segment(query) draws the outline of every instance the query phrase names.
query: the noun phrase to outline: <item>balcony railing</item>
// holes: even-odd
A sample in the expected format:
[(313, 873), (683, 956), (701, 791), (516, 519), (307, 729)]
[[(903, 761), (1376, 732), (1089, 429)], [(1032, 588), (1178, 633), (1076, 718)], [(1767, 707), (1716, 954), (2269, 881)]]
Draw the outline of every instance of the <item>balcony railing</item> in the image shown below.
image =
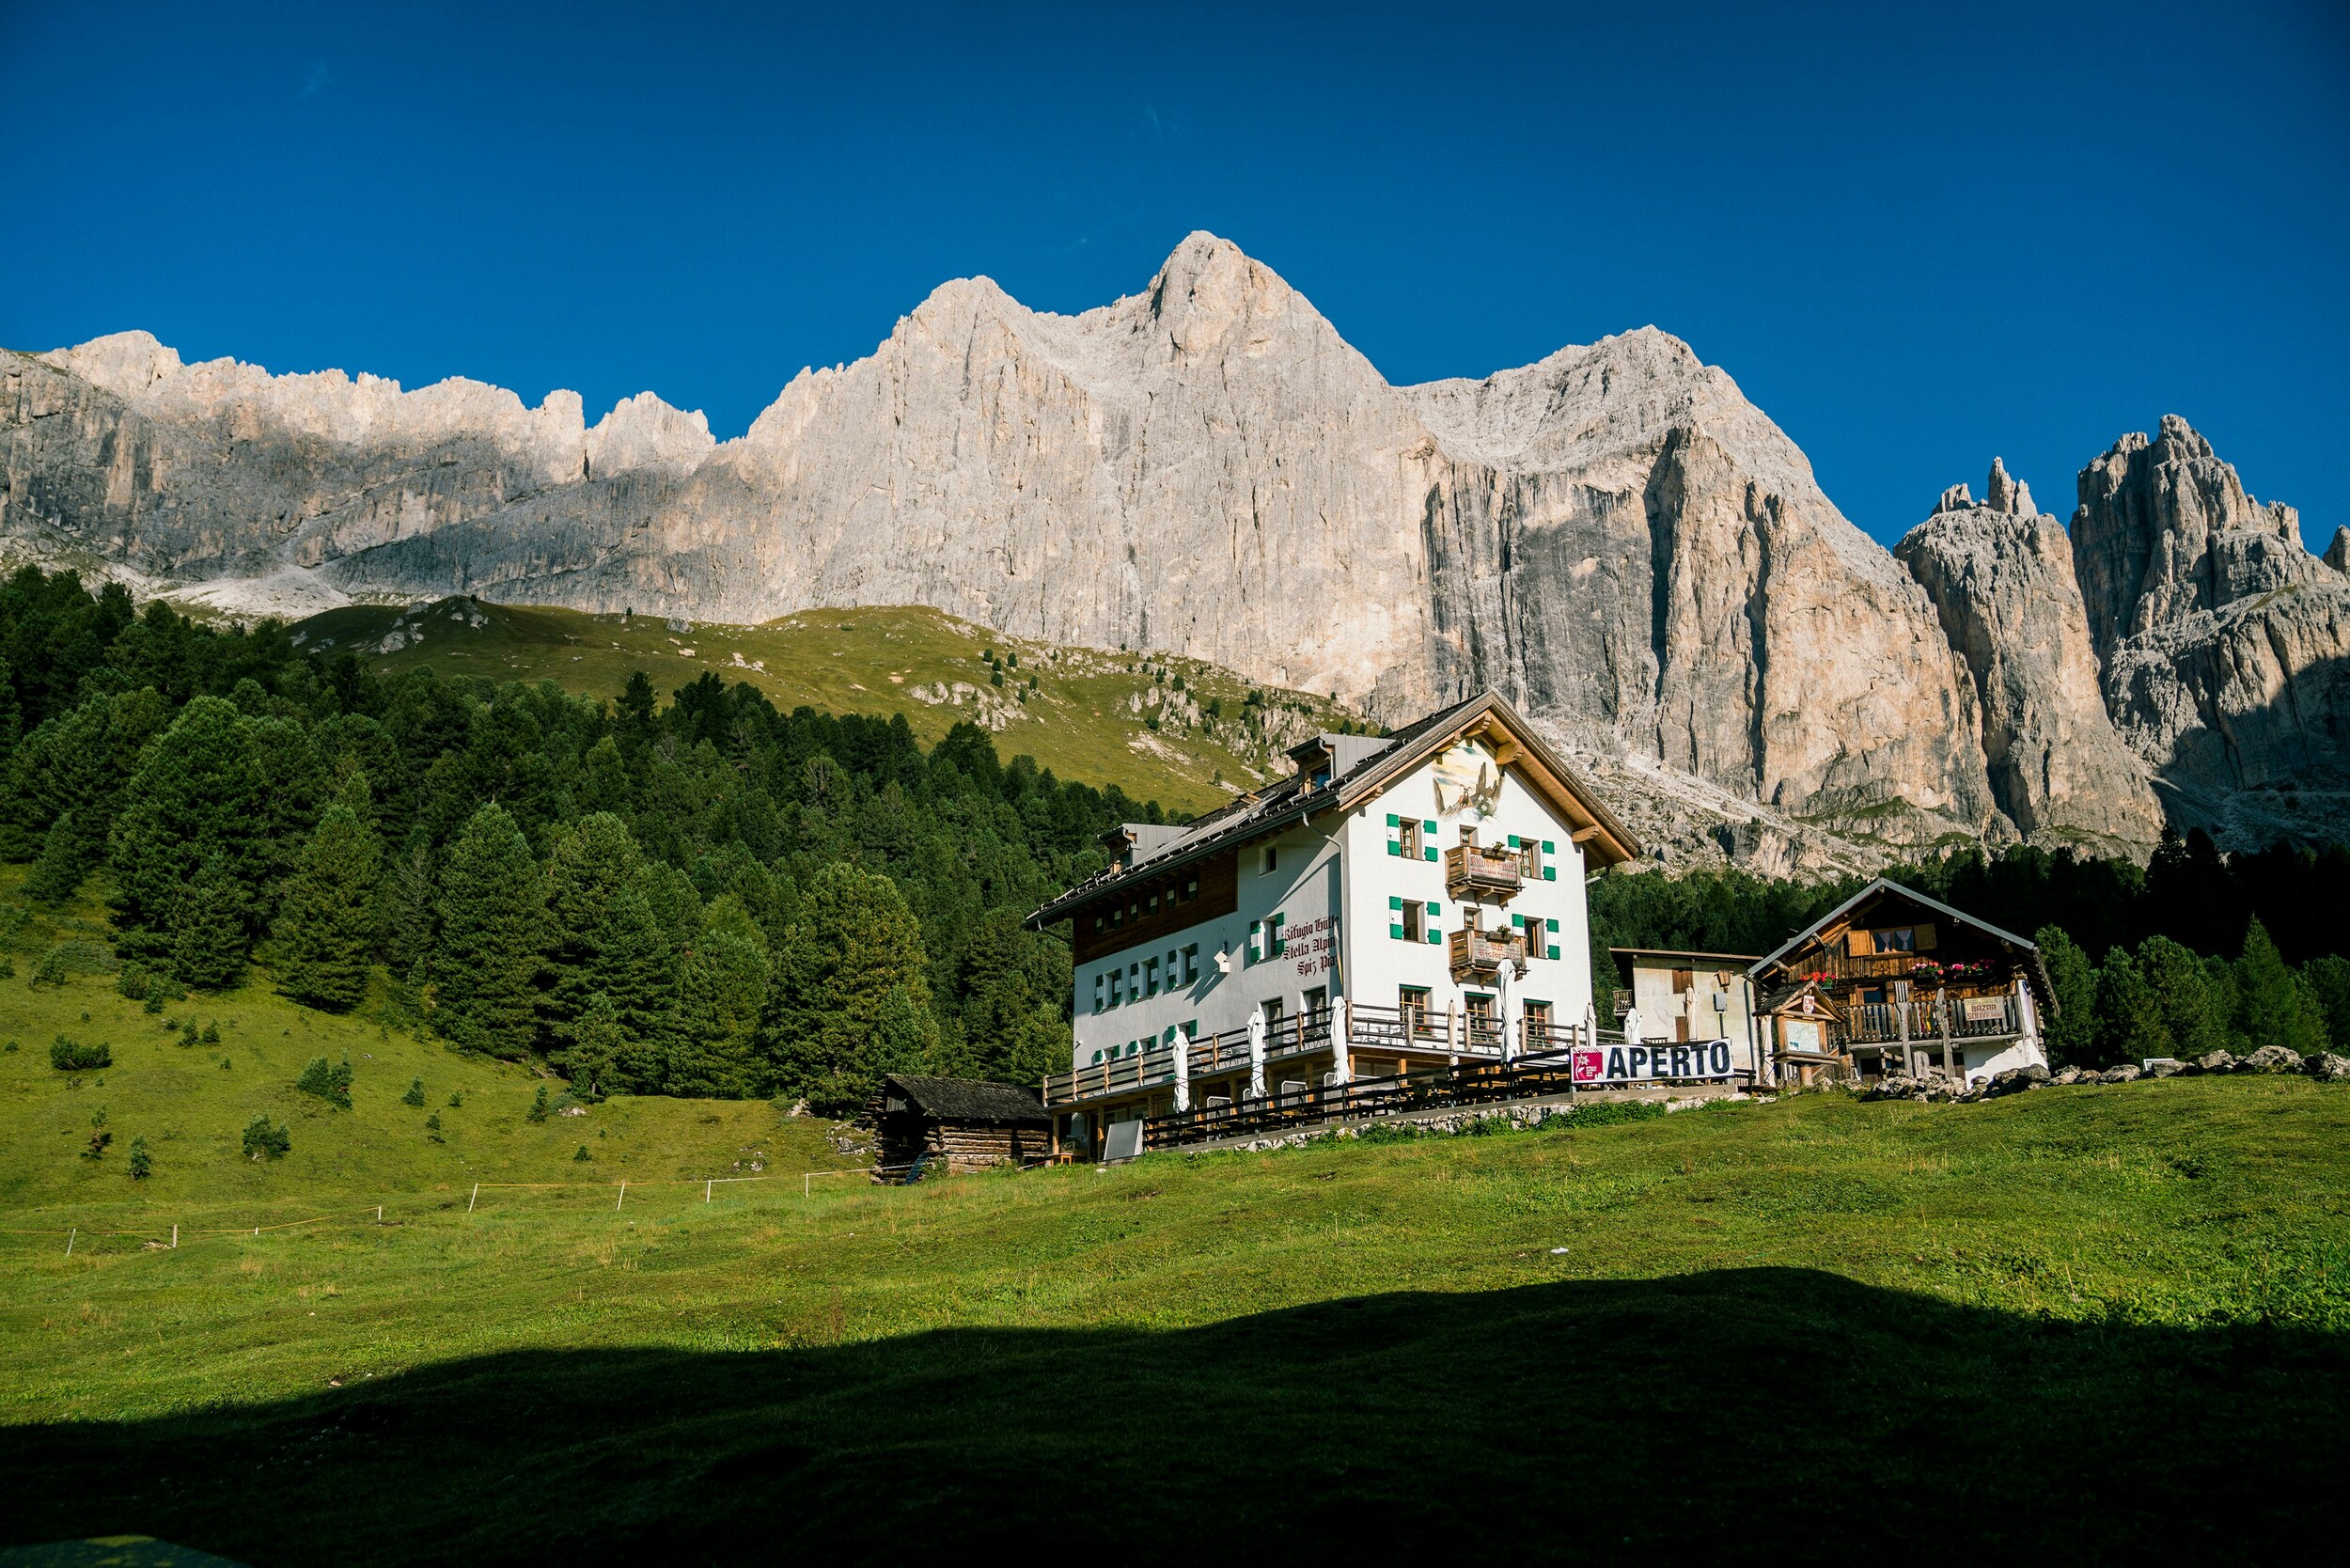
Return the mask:
[(1449, 933), (1448, 940), (1450, 969), (1456, 982), (1474, 978), (1489, 979), (1496, 976), (1504, 961), (1524, 964), (1528, 957), (1528, 945), (1522, 930), (1487, 932), (1474, 927)]
[[(1410, 1052), (1472, 1060), (1497, 1060), (1504, 1057), (1502, 1032), (1497, 1021), (1466, 1012), (1449, 1013), (1421, 1007), (1354, 1004), (1348, 1009), (1350, 1052)], [(1045, 1104), (1056, 1108), (1169, 1088), (1176, 1082), (1174, 1044), (1163, 1044), (1045, 1078)], [(1272, 1021), (1266, 1031), (1265, 1057), (1268, 1063), (1331, 1049), (1332, 1011), (1325, 1009)], [(1248, 1035), (1245, 1027), (1191, 1041), (1187, 1077), (1194, 1084), (1249, 1071)], [(1583, 1038), (1579, 1025), (1540, 1023), (1526, 1021), (1513, 1057), (1566, 1050)], [(1279, 1074), (1267, 1071), (1269, 1092)]]
[[(1856, 1003), (1847, 1008), (1841, 1033), (1847, 1044), (1887, 1044), (1902, 1041), (1904, 1008), (1908, 1039), (1919, 1044), (1938, 1041), (1943, 1035), (1945, 1016), (1950, 1040), (1971, 1040), (2017, 1036), (2024, 1031), (2018, 998), (2012, 992), (1982, 996), (1912, 996), (1906, 1003)], [(1967, 1017), (1970, 1003), (1973, 1011), (1985, 1016)], [(1991, 1015), (1993, 1003), (1998, 1004), (1996, 1015)]]
[(1461, 845), (1447, 851), (1444, 857), (1447, 893), (1457, 902), (1507, 902), (1521, 889), (1523, 878), (1519, 856), (1505, 851), (1485, 849), (1472, 845)]

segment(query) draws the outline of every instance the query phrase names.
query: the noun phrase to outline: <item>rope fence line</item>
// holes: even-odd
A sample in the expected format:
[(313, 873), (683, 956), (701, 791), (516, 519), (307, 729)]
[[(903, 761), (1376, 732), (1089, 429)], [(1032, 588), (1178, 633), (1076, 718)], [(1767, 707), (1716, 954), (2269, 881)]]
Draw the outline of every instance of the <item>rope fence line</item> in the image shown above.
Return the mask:
[[(39, 1228), (0, 1227), (0, 1235), (67, 1237), (66, 1255), (70, 1256), (84, 1231), (95, 1238), (137, 1240), (152, 1250), (176, 1250), (183, 1235), (190, 1240), (226, 1236), (250, 1236), (321, 1225), (384, 1223), (384, 1204), (367, 1205), (357, 1215), (327, 1215), (258, 1225), (195, 1229), (172, 1222), (168, 1242), (158, 1232), (140, 1231), (106, 1231), (76, 1226)], [(715, 1185), (789, 1180), (788, 1172), (747, 1176), (639, 1180), (623, 1178), (617, 1184), (615, 1211), (623, 1210), (628, 1188), (704, 1186), (704, 1203), (713, 1200)], [(475, 1214), (479, 1195), (483, 1190), (564, 1191), (612, 1186), (616, 1184), (598, 1182), (537, 1183), (481, 1183), (472, 1184), (466, 1214)], [(920, 1165), (837, 1168), (802, 1173), (804, 1197), (812, 1197), (812, 1182), (816, 1177), (846, 1175), (900, 1175)]]

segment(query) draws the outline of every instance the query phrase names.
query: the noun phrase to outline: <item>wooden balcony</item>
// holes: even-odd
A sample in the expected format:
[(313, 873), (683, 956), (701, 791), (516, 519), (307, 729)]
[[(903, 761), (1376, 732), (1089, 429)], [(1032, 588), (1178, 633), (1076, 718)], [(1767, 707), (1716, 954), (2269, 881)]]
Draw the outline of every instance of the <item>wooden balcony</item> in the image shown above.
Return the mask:
[(1446, 886), (1449, 896), (1457, 901), (1506, 902), (1521, 889), (1523, 879), (1519, 856), (1510, 852), (1462, 844), (1445, 853)]
[(1914, 996), (1906, 1003), (1856, 1003), (1846, 1010), (1840, 1031), (1846, 1045), (1893, 1044), (1903, 1040), (1903, 1009), (1906, 1007), (1907, 1040), (1924, 1046), (1943, 1039), (1945, 1027), (1951, 1041), (1977, 1041), (2013, 1038), (2024, 1032), (2018, 998), (2010, 992), (1941, 997)]
[(1514, 962), (1523, 966), (1528, 958), (1528, 946), (1522, 930), (1490, 932), (1470, 928), (1449, 933), (1448, 940), (1450, 972), (1456, 983), (1474, 980), (1493, 980), (1504, 962)]

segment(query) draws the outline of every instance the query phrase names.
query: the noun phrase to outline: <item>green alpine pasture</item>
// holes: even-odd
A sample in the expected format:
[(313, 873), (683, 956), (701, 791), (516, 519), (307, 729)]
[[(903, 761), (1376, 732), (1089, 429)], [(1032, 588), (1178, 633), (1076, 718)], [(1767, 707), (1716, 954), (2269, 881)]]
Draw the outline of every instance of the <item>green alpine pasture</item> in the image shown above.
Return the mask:
[[(883, 1558), (926, 1539), (964, 1552), (1052, 1550), (1077, 1519), (1124, 1556), (1154, 1560), (1242, 1549), (1595, 1558), (1827, 1556), (2267, 1559), (2291, 1554), (2350, 1434), (2350, 1090), (2293, 1076), (2053, 1090), (1967, 1107), (1804, 1096), (1599, 1124), (954, 1178), (905, 1188), (798, 1173), (844, 1163), (822, 1124), (759, 1103), (624, 1099), (532, 1121), (535, 1078), (382, 1026), (295, 1009), (257, 976), (241, 991), (171, 1004), (172, 1031), (93, 974), (53, 986), (0, 980), (0, 1145), (8, 1151), (0, 1259), (0, 1542), (146, 1533), (254, 1563)], [(292, 1086), (316, 1057), (352, 1063), (349, 1111)], [(111, 1045), (103, 1072), (60, 1072), (46, 1048), (56, 1033)], [(290, 1131), (284, 1158), (246, 1158), (239, 1136), (256, 1114)], [(702, 1187), (756, 1161), (780, 1181)], [(155, 1172), (134, 1182), (122, 1152), (139, 1135)], [(84, 1158), (97, 1106), (116, 1140)]]
[(1285, 737), (1362, 721), (1324, 697), (1254, 685), (1214, 664), (1163, 655), (1089, 650), (1008, 636), (931, 609), (900, 607), (809, 611), (754, 626), (699, 622), (676, 632), (658, 615), (605, 615), (458, 599), (413, 608), (356, 604), (308, 618), (290, 628), (299, 647), (314, 651), (356, 651), (380, 674), (431, 666), (440, 676), (555, 682), (567, 691), (609, 698), (641, 668), (663, 695), (710, 673), (755, 686), (786, 713), (803, 704), (834, 713), (903, 714), (924, 746), (934, 745), (956, 722), (977, 718), (993, 729), (1002, 755), (1028, 754), (1064, 779), (1121, 786), (1134, 797), (1190, 814), (1210, 809), (1287, 770)]

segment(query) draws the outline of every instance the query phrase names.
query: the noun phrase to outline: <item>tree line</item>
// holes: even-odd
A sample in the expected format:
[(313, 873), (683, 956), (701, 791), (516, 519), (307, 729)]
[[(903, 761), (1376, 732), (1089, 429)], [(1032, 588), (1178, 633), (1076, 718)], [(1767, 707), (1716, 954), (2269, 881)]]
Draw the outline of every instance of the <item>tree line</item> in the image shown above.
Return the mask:
[[(1888, 870), (1885, 876), (2039, 944), (2058, 1005), (2047, 1034), (2056, 1063), (2105, 1066), (2158, 1056), (2192, 1057), (2277, 1043), (2306, 1053), (2350, 1043), (2350, 910), (2328, 893), (2350, 883), (2350, 849), (2277, 844), (2254, 853), (2223, 855), (2201, 829), (2166, 833), (2148, 865), (2019, 844), (1990, 855), (1978, 848)], [(1675, 876), (1615, 873), (1590, 884), (1594, 1001), (1606, 1018), (1615, 980), (1609, 947), (1675, 949), (1762, 956), (1843, 902), (1871, 880), (1858, 875), (1819, 884), (1760, 878), (1731, 868)]]
[(1158, 806), (1056, 777), (1025, 756), (1003, 762), (985, 730), (964, 723), (926, 751), (900, 718), (780, 712), (753, 687), (705, 674), (663, 706), (640, 670), (612, 700), (428, 670), (379, 677), (350, 652), (305, 651), (282, 624), (223, 629), (28, 567), (0, 587), (0, 858), (29, 864), (27, 897), (62, 903), (99, 879), (123, 961), (199, 989), (241, 984), (258, 957), (285, 994), (311, 1007), (344, 1011), (376, 997), (467, 1050), (547, 1060), (583, 1094), (788, 1095), (833, 1111), (862, 1104), (885, 1070), (924, 1070), (1030, 1083), (1066, 1063), (1071, 967), (1065, 941), (1021, 929), (1026, 911), (1104, 865), (1099, 837), (1119, 821), (1165, 821)]

